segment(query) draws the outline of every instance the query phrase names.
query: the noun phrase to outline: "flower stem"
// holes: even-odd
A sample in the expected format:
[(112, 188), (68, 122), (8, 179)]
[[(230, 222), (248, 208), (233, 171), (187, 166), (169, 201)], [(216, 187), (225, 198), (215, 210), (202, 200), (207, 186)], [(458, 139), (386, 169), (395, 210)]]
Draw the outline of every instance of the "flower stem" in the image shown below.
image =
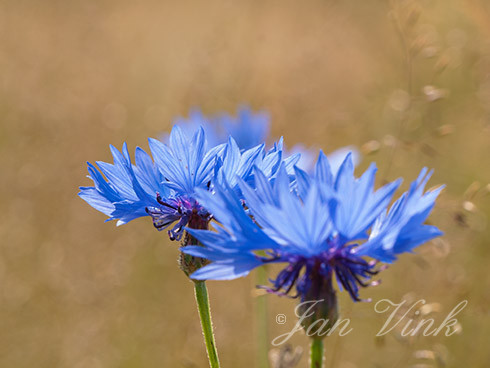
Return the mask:
[[(266, 295), (259, 295), (256, 298), (255, 314), (256, 312), (256, 322), (257, 356), (257, 367), (262, 368), (269, 368), (268, 355), (268, 348), (269, 344), (268, 337), (267, 300)], [(265, 265), (256, 269), (256, 275), (257, 285), (265, 285), (267, 282), (267, 271)]]
[(195, 296), (199, 314), (205, 343), (210, 366), (212, 368), (218, 368), (220, 367), (213, 330), (208, 294), (206, 285), (204, 281), (195, 281)]
[(323, 366), (323, 339), (313, 338), (311, 342), (310, 359), (310, 367), (313, 368), (322, 368)]

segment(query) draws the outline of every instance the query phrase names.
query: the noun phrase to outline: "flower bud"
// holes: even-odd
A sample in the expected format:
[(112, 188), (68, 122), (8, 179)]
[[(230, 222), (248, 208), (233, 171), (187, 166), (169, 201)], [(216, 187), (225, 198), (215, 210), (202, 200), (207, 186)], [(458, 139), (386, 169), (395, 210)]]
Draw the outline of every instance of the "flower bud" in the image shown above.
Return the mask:
[[(189, 276), (194, 272), (201, 268), (210, 263), (207, 259), (199, 257), (192, 256), (182, 252), (180, 253), (179, 262), (179, 266), (182, 271), (188, 276)], [(186, 237), (190, 235), (186, 234)]]
[[(189, 277), (192, 273), (210, 263), (206, 258), (197, 257), (181, 252), (179, 259), (179, 266), (182, 271)], [(196, 210), (194, 210), (189, 220), (188, 226), (194, 229), (207, 230), (209, 226), (209, 215), (207, 214), (204, 216), (200, 215)], [(190, 245), (195, 245), (202, 246), (202, 244), (195, 238), (186, 232), (182, 242), (182, 247)]]

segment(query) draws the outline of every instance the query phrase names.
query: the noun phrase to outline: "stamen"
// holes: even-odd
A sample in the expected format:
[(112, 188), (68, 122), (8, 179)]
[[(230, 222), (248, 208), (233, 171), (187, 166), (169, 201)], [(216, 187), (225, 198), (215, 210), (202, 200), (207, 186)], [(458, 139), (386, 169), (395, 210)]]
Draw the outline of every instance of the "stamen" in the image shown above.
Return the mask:
[[(340, 288), (345, 290), (355, 302), (366, 301), (370, 299), (361, 299), (358, 294), (360, 287), (377, 286), (381, 281), (370, 281), (371, 277), (379, 273), (383, 266), (376, 270), (372, 269), (377, 265), (377, 261), (368, 261), (356, 255), (350, 251), (351, 246), (344, 247), (329, 248), (329, 250), (307, 259), (297, 255), (289, 255), (271, 251), (267, 251), (266, 256), (260, 257), (264, 263), (279, 262), (288, 262), (288, 265), (280, 272), (275, 280), (268, 280), (272, 283), (273, 287), (261, 286), (258, 287), (272, 293), (283, 296), (288, 296), (293, 288), (296, 287), (296, 293), (293, 297), (314, 297), (326, 284), (331, 282), (334, 273), (335, 274)], [(334, 242), (337, 240), (333, 239), (330, 241)], [(300, 275), (303, 270), (305, 271)]]
[(175, 210), (178, 211), (179, 211), (180, 207), (179, 209), (163, 201), (159, 193), (157, 191), (156, 196), (157, 202), (162, 205)]

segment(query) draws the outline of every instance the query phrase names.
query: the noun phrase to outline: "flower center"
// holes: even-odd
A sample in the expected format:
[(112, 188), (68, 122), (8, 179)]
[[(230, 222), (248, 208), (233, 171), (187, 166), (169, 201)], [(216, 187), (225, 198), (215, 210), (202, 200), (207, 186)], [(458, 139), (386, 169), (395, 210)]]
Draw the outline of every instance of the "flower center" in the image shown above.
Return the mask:
[(196, 229), (207, 229), (212, 216), (194, 199), (185, 197), (181, 197), (164, 199), (157, 192), (156, 199), (161, 206), (162, 207), (147, 207), (146, 212), (152, 217), (154, 226), (160, 231), (165, 229), (173, 223), (177, 222), (168, 232), (169, 238), (172, 240), (181, 240), (185, 226)]
[(357, 245), (350, 245), (341, 247), (332, 247), (328, 250), (312, 257), (307, 257), (296, 255), (278, 255), (263, 261), (267, 262), (278, 261), (288, 262), (288, 265), (280, 272), (275, 280), (272, 280), (273, 287), (264, 287), (269, 292), (281, 295), (288, 295), (295, 285), (297, 293), (293, 297), (301, 297), (302, 300), (312, 300), (322, 295), (315, 295), (316, 291), (320, 294), (324, 288), (331, 288), (332, 281), (334, 273), (340, 287), (346, 290), (354, 301), (362, 301), (358, 295), (360, 287), (374, 286), (380, 282), (374, 281), (370, 283), (370, 279), (379, 272), (375, 268), (376, 262), (369, 262), (353, 253), (352, 250)]

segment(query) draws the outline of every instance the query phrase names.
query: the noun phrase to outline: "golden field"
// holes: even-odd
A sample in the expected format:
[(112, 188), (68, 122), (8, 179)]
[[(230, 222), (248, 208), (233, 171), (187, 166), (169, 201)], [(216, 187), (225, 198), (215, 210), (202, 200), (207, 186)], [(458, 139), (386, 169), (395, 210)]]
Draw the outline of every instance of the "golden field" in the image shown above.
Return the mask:
[[(330, 152), (345, 145), (357, 145), (364, 155), (359, 172), (374, 160), (378, 165), (378, 183), (404, 176), (404, 189), (424, 165), (436, 169), (429, 185), (447, 184), (430, 220), (444, 231), (446, 236), (423, 246), (381, 274), (382, 284), (362, 291), (361, 297), (396, 301), (425, 299), (431, 306), (430, 315), (440, 322), (463, 299), (469, 304), (458, 316), (460, 330), (452, 336), (401, 338), (398, 332), (375, 338), (386, 317), (374, 312), (372, 303), (354, 303), (342, 294), (342, 316), (351, 318), (354, 331), (346, 337), (332, 336), (326, 340), (326, 367), (354, 368), (373, 367), (488, 367), (490, 363), (490, 276), (489, 272), (490, 240), (490, 5), (486, 0), (268, 1), (80, 1), (0, 1), (0, 272), (0, 368), (100, 368), (207, 367), (207, 363), (190, 280), (177, 268), (178, 246), (153, 228), (148, 217), (117, 228), (77, 196), (78, 186), (92, 183), (86, 178), (86, 161), (111, 161), (109, 144), (147, 147), (146, 139), (168, 132), (175, 116), (184, 116), (195, 106), (207, 113), (234, 112), (241, 103), (270, 112), (273, 137), (284, 136), (288, 147), (300, 143)], [(222, 367), (251, 368), (255, 361), (254, 299), (257, 295), (254, 276), (229, 282), (208, 282)], [(269, 340), (293, 328), (295, 301), (269, 295)], [(289, 343), (305, 350), (299, 367), (307, 366), (307, 338), (298, 334)], [(276, 324), (276, 314), (286, 314), (287, 324)]]

